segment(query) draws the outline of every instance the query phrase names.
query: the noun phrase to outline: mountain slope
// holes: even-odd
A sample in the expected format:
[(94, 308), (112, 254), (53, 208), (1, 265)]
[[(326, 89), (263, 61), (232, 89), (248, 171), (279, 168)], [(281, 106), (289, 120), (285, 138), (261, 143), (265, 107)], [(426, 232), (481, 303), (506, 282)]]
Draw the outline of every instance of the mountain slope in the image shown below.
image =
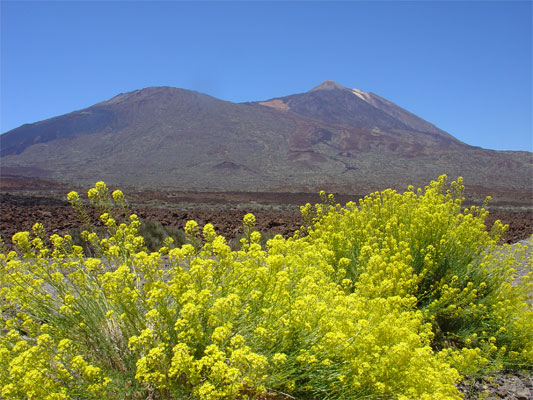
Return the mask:
[(396, 137), (401, 136), (405, 140), (409, 136), (428, 145), (446, 146), (463, 144), (454, 137), (415, 115), (388, 101), (372, 93), (368, 93), (357, 89), (348, 89), (332, 81), (326, 81), (307, 92), (255, 103), (261, 105), (293, 112), (308, 117), (315, 118), (324, 122), (345, 125), (369, 130), (380, 133), (387, 133)]
[(308, 92), (257, 103), (235, 104), (193, 91), (166, 87), (153, 87), (122, 94), (88, 108), (36, 123), (22, 126), (0, 136), (1, 174), (41, 177), (67, 182), (88, 182), (103, 180), (111, 184), (185, 190), (294, 191), (315, 191), (321, 189), (357, 193), (389, 186), (403, 188), (408, 184), (423, 184), (444, 172), (453, 177), (462, 175), (469, 184), (488, 187), (511, 188), (530, 188), (532, 184), (532, 154), (527, 152), (498, 152), (468, 146), (423, 120), (376, 95), (345, 88), (333, 82), (327, 82)]

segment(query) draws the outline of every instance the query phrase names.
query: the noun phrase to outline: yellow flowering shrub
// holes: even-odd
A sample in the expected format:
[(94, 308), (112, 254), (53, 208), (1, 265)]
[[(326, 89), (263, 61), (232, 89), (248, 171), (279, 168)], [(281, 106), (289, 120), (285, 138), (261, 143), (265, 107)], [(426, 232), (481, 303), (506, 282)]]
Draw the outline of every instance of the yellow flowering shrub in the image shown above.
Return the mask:
[[(366, 293), (370, 297), (400, 296), (405, 300), (412, 298), (417, 309), (423, 312), (425, 322), (432, 324), (433, 337), (432, 346), (437, 349), (448, 348), (484, 349), (478, 363), (469, 364), (481, 366), (491, 361), (494, 366), (533, 365), (533, 312), (530, 304), (532, 288), (532, 259), (524, 260), (524, 249), (518, 245), (514, 251), (508, 246), (498, 246), (499, 238), (506, 228), (497, 220), (489, 231), (484, 224), (488, 211), (481, 207), (462, 208), (464, 187), (461, 178), (447, 186), (447, 179), (444, 175), (423, 189), (414, 190), (411, 186), (404, 194), (390, 189), (368, 195), (357, 204), (349, 202), (344, 208), (329, 199), (313, 207), (308, 204), (301, 209), (314, 224), (304, 229), (309, 241), (323, 243), (331, 251), (330, 264), (347, 273), (356, 292)], [(516, 283), (516, 266), (524, 263), (527, 273)], [(467, 364), (458, 360), (466, 354), (459, 352), (449, 359), (457, 366)]]
[[(175, 248), (170, 240), (157, 252), (148, 252), (138, 231), (140, 223), (136, 215), (125, 218), (125, 198), (119, 190), (109, 194), (103, 181), (88, 191), (88, 199), (100, 212), (104, 235), (89, 228), (81, 234), (87, 244), (84, 248), (74, 245), (71, 236), (46, 236), (44, 226), (36, 224), (32, 232), (19, 232), (12, 238), (18, 250), (0, 254), (0, 397), (7, 399), (176, 399), (251, 399), (285, 393), (295, 398), (370, 399), (461, 399), (455, 384), (471, 365), (482, 366), (491, 360), (527, 362), (531, 354), (531, 336), (523, 327), (531, 310), (523, 302), (526, 288), (507, 285), (513, 277), (507, 256), (493, 253), (496, 238), (481, 231), (483, 210), (460, 214), (460, 202), (451, 194), (441, 194), (443, 183), (433, 183), (424, 193), (411, 191), (401, 195), (389, 191), (369, 196), (359, 205), (338, 206), (323, 192), (324, 205), (302, 207), (311, 224), (289, 240), (278, 235), (262, 246), (252, 213), (243, 217), (244, 233), (239, 250), (232, 251), (224, 237), (217, 235), (211, 223), (201, 227), (192, 220), (185, 225), (188, 243)], [(82, 220), (89, 221), (81, 198), (73, 191), (67, 197)]]

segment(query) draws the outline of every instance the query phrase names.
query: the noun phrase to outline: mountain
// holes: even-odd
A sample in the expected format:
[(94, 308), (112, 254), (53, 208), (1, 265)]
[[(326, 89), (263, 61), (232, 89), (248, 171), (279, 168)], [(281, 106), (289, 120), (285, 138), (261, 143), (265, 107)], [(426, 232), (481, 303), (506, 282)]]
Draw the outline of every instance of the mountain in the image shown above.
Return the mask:
[(236, 104), (193, 91), (168, 87), (152, 87), (118, 95), (88, 108), (14, 129), (0, 136), (0, 165), (2, 174), (46, 178), (62, 182), (93, 183), (97, 180), (103, 180), (110, 184), (182, 190), (285, 191), (316, 191), (320, 189), (349, 193), (359, 193), (389, 186), (404, 188), (408, 184), (424, 184), (445, 172), (452, 177), (463, 176), (468, 184), (492, 188), (529, 190), (533, 185), (533, 154), (528, 152), (507, 152), (487, 150), (469, 146), (424, 120), (375, 94), (346, 88), (332, 81), (327, 81), (307, 92), (264, 101)]
[(400, 137), (404, 140), (412, 139), (418, 142), (421, 140), (428, 145), (434, 145), (463, 144), (457, 139), (426, 121), (388, 101), (372, 93), (368, 93), (358, 89), (348, 89), (332, 81), (326, 81), (306, 93), (288, 96), (255, 103), (261, 105), (296, 113), (303, 116), (319, 119), (324, 122), (354, 127), (371, 131), (380, 134), (389, 134), (394, 137)]

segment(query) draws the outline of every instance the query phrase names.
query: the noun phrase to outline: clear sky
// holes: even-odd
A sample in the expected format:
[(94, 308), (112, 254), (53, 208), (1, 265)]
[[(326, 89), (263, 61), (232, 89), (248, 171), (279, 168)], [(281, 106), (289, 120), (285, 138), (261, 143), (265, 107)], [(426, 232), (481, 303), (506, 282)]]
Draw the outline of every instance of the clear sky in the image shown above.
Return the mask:
[(192, 2), (177, 1), (145, 2), (135, 1), (49, 2), (5, 1), (1, 0), (1, 132), (89, 106), (120, 93), (151, 86), (171, 86), (195, 90), (234, 102), (258, 100), (304, 92), (326, 80), (333, 80), (345, 86), (375, 93), (420, 116), (468, 144), (494, 149), (533, 151), (532, 102), (532, 1), (362, 1), (328, 2), (286, 1)]

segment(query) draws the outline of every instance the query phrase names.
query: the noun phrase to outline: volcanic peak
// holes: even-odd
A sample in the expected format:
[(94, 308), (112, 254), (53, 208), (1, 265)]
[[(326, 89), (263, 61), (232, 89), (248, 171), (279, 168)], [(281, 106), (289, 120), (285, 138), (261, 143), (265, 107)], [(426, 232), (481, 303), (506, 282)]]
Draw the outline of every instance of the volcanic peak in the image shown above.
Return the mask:
[(341, 90), (353, 93), (355, 95), (365, 102), (370, 102), (370, 97), (369, 93), (368, 93), (356, 88), (352, 89), (345, 87), (334, 81), (330, 80), (326, 80), (319, 85), (310, 90), (309, 92), (312, 92), (326, 90)]
[(326, 80), (319, 85), (315, 87), (308, 92), (311, 92), (321, 90), (332, 90), (336, 89), (345, 90), (350, 90), (345, 87), (332, 80)]

